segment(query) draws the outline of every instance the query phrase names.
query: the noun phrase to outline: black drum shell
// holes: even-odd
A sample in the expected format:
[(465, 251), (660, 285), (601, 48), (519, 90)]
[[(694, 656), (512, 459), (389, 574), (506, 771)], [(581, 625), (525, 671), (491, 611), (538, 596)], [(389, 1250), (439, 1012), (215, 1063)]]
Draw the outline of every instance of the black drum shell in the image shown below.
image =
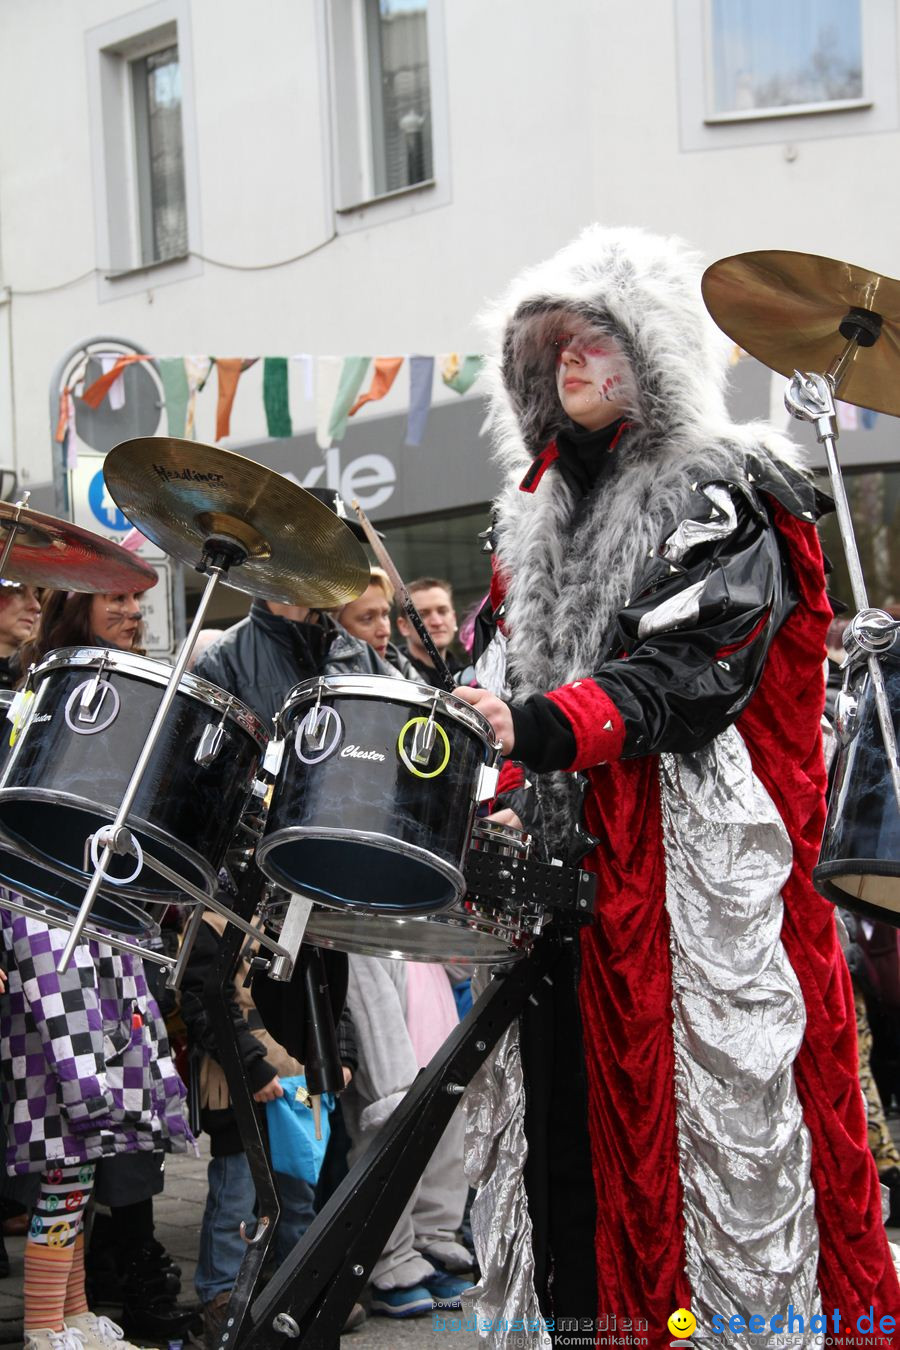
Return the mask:
[[(851, 692), (856, 692), (858, 704), (850, 739), (839, 745), (835, 760), (833, 780), (819, 860), (812, 873), (815, 887), (833, 903), (865, 916), (900, 927), (900, 809), (896, 801), (870, 676), (861, 661), (851, 674)], [(900, 642), (895, 642), (891, 650), (878, 657), (892, 713), (895, 737), (900, 735)]]
[[(256, 855), (260, 868), (275, 882), (329, 905), (371, 912), (410, 915), (433, 913), (450, 907), (464, 892), (461, 866), (469, 840), (483, 765), (495, 758), (489, 728), (477, 732), (470, 723), (472, 710), (460, 701), (461, 715), (454, 712), (448, 696), (407, 681), (352, 676), (323, 678), (321, 703), (337, 712), (343, 726), (330, 754), (312, 766), (299, 759), (295, 746), (297, 727), (315, 703), (320, 682), (310, 681), (291, 692), (279, 718), (286, 737), (283, 758), (271, 802), (264, 837)], [(397, 748), (401, 733), (412, 718), (428, 718), (434, 697), (439, 699), (434, 719), (440, 730), (427, 772), (443, 757), (444, 735), (449, 752), (445, 769), (432, 778), (419, 777), (404, 764)]]
[[(523, 905), (506, 910), (482, 901), (468, 892), (464, 899), (443, 912), (427, 916), (401, 917), (314, 906), (305, 930), (306, 939), (325, 948), (357, 954), (449, 965), (466, 963), (502, 966), (513, 964), (531, 950), (534, 938), (549, 916)], [(476, 819), (473, 829), (471, 846), (503, 856), (528, 856), (527, 836), (511, 827)]]
[[(86, 889), (86, 883), (58, 873), (26, 856), (0, 847), (0, 885), (8, 885), (23, 897), (34, 897), (38, 902), (30, 911), (32, 917), (50, 923), (54, 914), (72, 915), (79, 908)], [(154, 931), (156, 925), (113, 899), (100, 894), (92, 911), (92, 921), (119, 934), (145, 936)], [(7, 717), (15, 696), (15, 690), (0, 690), (0, 773), (11, 752), (12, 723)]]
[[(25, 851), (32, 862), (44, 861), (87, 883), (94, 869), (83, 865), (85, 838), (114, 819), (160, 703), (170, 671), (164, 664), (100, 649), (67, 649), (53, 653), (34, 673), (35, 698), (0, 776), (0, 838)], [(194, 756), (206, 726), (220, 724), (225, 693), (189, 676), (177, 692), (128, 817), (128, 824), (141, 846), (203, 890), (211, 891), (251, 789), (266, 739), (226, 716), (221, 747), (212, 764), (196, 764)], [(91, 734), (79, 734), (68, 725), (64, 709), (76, 689), (96, 674), (101, 657), (109, 664), (103, 675), (119, 696), (119, 710), (110, 725)], [(109, 894), (147, 902), (184, 899), (177, 886), (145, 867), (133, 885), (106, 888)], [(134, 856), (114, 860), (110, 870), (121, 877), (135, 870)], [(8, 854), (0, 867), (0, 879), (15, 887), (17, 883)], [(213, 691), (211, 703), (186, 690), (190, 686)]]

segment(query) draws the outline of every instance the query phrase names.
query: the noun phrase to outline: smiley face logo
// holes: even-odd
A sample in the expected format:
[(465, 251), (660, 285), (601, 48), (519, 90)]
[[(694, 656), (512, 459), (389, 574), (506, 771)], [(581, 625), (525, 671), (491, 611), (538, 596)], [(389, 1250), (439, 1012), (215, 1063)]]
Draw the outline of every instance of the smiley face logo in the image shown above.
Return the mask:
[(675, 1336), (681, 1339), (685, 1339), (691, 1337), (696, 1329), (697, 1325), (696, 1319), (690, 1311), (684, 1308), (679, 1308), (669, 1317), (667, 1325), (670, 1332)]

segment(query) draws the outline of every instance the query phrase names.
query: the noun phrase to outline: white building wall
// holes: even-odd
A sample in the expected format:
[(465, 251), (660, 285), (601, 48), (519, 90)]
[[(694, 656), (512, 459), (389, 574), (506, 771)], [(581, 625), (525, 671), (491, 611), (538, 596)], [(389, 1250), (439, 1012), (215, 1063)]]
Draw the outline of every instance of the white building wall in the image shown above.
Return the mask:
[[(676, 20), (690, 0), (443, 0), (443, 31), (430, 35), (446, 72), (450, 159), (448, 204), (424, 211), (428, 188), (408, 198), (413, 213), (384, 223), (380, 207), (339, 225), (356, 225), (326, 243), (337, 226), (332, 203), (326, 11), (347, 0), (181, 0), (190, 29), (201, 229), (191, 246), (206, 258), (243, 265), (273, 262), (324, 245), (302, 261), (267, 271), (231, 271), (204, 260), (197, 275), (174, 283), (149, 270), (130, 293), (106, 300), (100, 279), (109, 260), (98, 256), (87, 47), (90, 30), (136, 11), (121, 0), (0, 0), (0, 283), (12, 296), (0, 309), (0, 334), (9, 320), (11, 341), (0, 338), (0, 430), (25, 482), (40, 483), (52, 477), (47, 381), (64, 349), (93, 333), (121, 334), (159, 354), (424, 353), (479, 350), (475, 314), (518, 268), (549, 253), (591, 219), (640, 225), (689, 237), (710, 259), (751, 248), (784, 247), (845, 258), (897, 277), (900, 272), (897, 124), (869, 135), (866, 112), (766, 124), (759, 145), (685, 152)], [(234, 441), (259, 436), (264, 428), (257, 367), (243, 378), (231, 423)], [(888, 23), (896, 104), (896, 0), (863, 0), (867, 22)], [(202, 398), (198, 436), (212, 439), (216, 397), (211, 389)], [(312, 421), (312, 410), (294, 389), (294, 422)], [(384, 409), (403, 405), (400, 386)]]

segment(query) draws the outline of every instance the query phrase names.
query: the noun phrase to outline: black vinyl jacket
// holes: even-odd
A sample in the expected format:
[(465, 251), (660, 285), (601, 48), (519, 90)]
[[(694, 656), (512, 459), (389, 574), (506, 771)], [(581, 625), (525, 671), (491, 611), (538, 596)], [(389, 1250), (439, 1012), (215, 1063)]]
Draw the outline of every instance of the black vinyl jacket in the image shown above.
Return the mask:
[[(798, 601), (792, 576), (774, 520), (771, 497), (793, 513), (813, 519), (830, 503), (799, 475), (770, 484), (716, 484), (727, 491), (736, 515), (735, 527), (723, 537), (689, 547), (679, 560), (667, 560), (662, 539), (631, 602), (619, 614), (607, 647), (590, 677), (614, 703), (626, 725), (622, 759), (663, 752), (686, 753), (710, 741), (736, 719), (756, 690), (771, 641)], [(515, 735), (514, 757), (537, 774), (570, 767), (576, 755), (575, 736), (562, 709), (541, 694), (512, 705)], [(707, 523), (716, 510), (704, 490), (709, 484), (696, 484), (691, 519)], [(655, 632), (654, 617), (666, 603), (683, 614), (671, 625)]]

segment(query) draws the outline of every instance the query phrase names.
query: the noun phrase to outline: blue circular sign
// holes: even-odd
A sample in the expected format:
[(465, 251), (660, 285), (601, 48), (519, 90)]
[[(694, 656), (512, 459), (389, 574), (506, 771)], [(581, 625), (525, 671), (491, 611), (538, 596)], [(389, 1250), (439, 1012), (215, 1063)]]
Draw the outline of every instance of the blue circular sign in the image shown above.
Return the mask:
[(102, 470), (99, 470), (91, 480), (88, 491), (88, 500), (92, 513), (105, 529), (121, 531), (128, 531), (132, 524), (118, 508), (105, 483)]

